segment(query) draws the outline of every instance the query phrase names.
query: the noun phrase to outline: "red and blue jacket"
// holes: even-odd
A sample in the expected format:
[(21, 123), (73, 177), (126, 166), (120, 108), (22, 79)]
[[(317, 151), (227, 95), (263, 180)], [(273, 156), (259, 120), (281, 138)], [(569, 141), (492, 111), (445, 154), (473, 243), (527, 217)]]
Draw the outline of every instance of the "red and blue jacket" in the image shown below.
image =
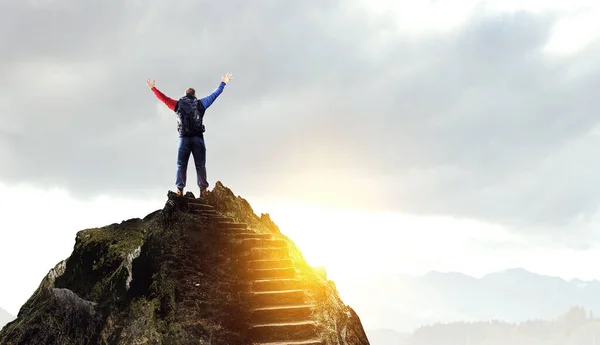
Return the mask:
[[(203, 105), (204, 109), (209, 109), (208, 108), (217, 98), (223, 91), (226, 84), (225, 82), (221, 82), (219, 86), (209, 95), (201, 99), (200, 100), (201, 104)], [(169, 97), (165, 95), (155, 87), (153, 87), (152, 90), (159, 100), (160, 100), (169, 108), (175, 112), (176, 106), (178, 101)]]

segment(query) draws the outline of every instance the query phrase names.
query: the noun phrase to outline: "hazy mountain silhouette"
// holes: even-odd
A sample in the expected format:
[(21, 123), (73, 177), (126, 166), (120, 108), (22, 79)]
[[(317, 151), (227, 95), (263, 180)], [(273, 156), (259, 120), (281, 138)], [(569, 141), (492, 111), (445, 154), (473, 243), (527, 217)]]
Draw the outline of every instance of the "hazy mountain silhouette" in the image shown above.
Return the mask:
[[(479, 279), (460, 273), (445, 273), (433, 271), (422, 276), (397, 275), (381, 276), (369, 283), (357, 284), (348, 298), (358, 302), (353, 303), (364, 319), (376, 320), (377, 326), (372, 328), (387, 328), (402, 332), (412, 332), (418, 327), (439, 322), (467, 322), (491, 320), (501, 320), (509, 322), (519, 322), (536, 319), (549, 320), (556, 318), (574, 306), (580, 306), (593, 311), (600, 311), (600, 282), (596, 280), (592, 281), (584, 281), (576, 279), (568, 281), (560, 278), (536, 274), (521, 268), (517, 268), (488, 274)], [(356, 296), (374, 295), (374, 300), (362, 302)]]
[(600, 324), (599, 319), (593, 317), (593, 314), (581, 307), (574, 307), (555, 320), (534, 320), (517, 323), (511, 323), (494, 320), (490, 321), (442, 323), (421, 327), (406, 339), (400, 342), (384, 340), (380, 342), (371, 341), (371, 345), (490, 345), (510, 344), (515, 345), (596, 345), (600, 339)]
[(370, 345), (403, 345), (408, 344), (408, 340), (410, 335), (411, 334), (398, 332), (394, 330), (390, 329), (379, 329), (375, 330), (367, 331), (367, 335)]
[(460, 315), (463, 321), (474, 321), (496, 319), (516, 322), (534, 319), (551, 319), (557, 317), (576, 304), (592, 310), (600, 310), (600, 282), (596, 281), (585, 282), (580, 280), (567, 281), (560, 278), (536, 274), (520, 268), (516, 268), (489, 274), (479, 279), (459, 274), (432, 272), (420, 278), (400, 277), (405, 284), (425, 288), (436, 293), (430, 296), (428, 305), (433, 310), (440, 310), (451, 315)]
[(1, 330), (3, 326), (9, 322), (15, 319), (15, 317), (7, 312), (1, 308), (0, 309), (0, 328)]

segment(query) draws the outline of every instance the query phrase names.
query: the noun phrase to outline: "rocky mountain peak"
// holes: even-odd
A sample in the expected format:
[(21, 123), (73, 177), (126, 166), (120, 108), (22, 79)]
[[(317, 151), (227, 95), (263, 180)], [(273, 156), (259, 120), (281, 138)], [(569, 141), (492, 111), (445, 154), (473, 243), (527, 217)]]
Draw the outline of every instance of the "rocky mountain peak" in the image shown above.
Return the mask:
[(136, 218), (102, 227), (83, 230), (77, 233), (74, 249), (70, 257), (59, 263), (48, 273), (32, 296), (22, 307), (16, 320), (8, 324), (0, 333), (0, 344), (58, 344), (62, 345), (103, 344), (296, 344), (300, 345), (369, 344), (358, 315), (342, 302), (332, 282), (327, 280), (324, 273), (309, 266), (294, 243), (284, 235), (267, 214), (256, 215), (249, 203), (219, 182), (204, 200), (195, 199), (191, 194), (181, 197), (170, 191), (165, 206), (141, 219)]

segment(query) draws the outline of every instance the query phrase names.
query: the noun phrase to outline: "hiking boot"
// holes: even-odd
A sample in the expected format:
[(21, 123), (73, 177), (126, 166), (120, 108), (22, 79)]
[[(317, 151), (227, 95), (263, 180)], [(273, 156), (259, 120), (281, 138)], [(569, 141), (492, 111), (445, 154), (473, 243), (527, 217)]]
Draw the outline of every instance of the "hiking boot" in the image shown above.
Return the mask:
[(205, 198), (207, 194), (207, 188), (200, 188), (200, 193), (199, 198)]
[(183, 196), (183, 190), (181, 190), (177, 188), (177, 193), (176, 191), (177, 195), (178, 196)]

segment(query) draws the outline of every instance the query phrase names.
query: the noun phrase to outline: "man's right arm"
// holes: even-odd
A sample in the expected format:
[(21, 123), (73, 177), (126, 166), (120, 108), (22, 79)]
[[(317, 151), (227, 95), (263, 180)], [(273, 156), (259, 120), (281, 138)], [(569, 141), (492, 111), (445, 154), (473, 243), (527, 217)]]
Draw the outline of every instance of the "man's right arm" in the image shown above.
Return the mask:
[(174, 111), (177, 104), (177, 101), (168, 97), (161, 92), (156, 88), (156, 84), (155, 81), (148, 78), (147, 80), (147, 84), (154, 93), (158, 99), (162, 101), (169, 108)]
[(169, 109), (174, 110), (177, 103), (177, 100), (172, 99), (165, 95), (155, 87), (154, 86), (151, 90), (153, 91), (157, 98), (163, 102)]

